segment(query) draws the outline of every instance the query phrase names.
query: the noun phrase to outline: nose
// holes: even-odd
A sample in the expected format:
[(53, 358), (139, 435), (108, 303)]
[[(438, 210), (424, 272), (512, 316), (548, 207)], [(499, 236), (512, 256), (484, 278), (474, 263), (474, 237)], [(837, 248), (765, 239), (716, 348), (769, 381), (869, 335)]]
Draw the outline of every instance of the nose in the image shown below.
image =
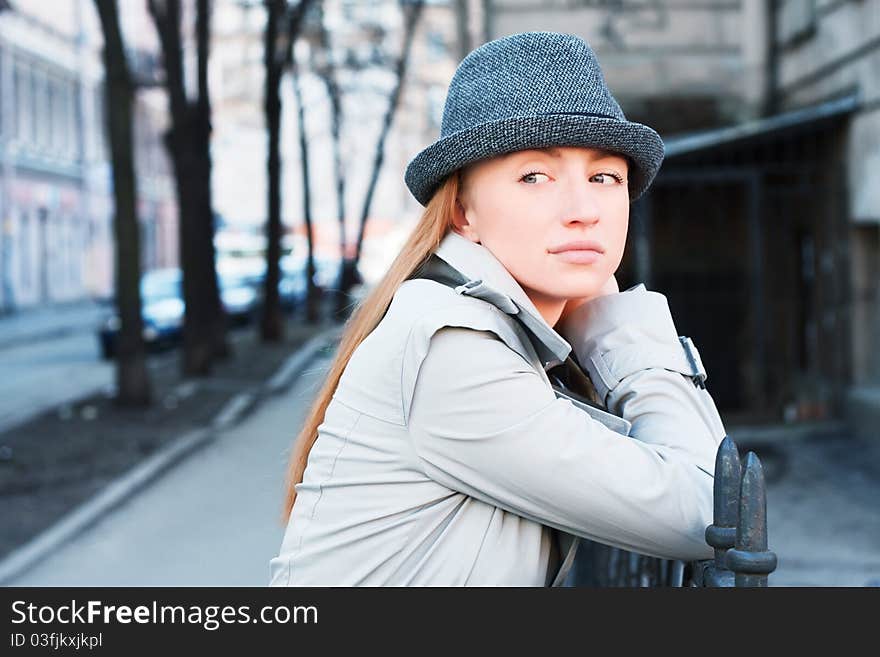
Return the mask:
[(600, 217), (600, 206), (594, 186), (587, 182), (580, 180), (570, 184), (565, 191), (566, 207), (562, 216), (564, 224), (579, 223), (590, 225), (596, 224)]

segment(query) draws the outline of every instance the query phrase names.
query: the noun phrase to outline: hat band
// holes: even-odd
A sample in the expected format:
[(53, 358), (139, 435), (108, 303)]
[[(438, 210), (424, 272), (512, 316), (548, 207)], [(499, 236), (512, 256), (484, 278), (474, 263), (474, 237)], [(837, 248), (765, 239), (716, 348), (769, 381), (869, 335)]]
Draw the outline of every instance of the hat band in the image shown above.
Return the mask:
[(568, 112), (564, 111), (562, 112), (546, 112), (538, 113), (537, 116), (554, 115), (573, 115), (594, 117), (611, 119), (614, 120), (620, 120), (620, 117), (600, 113), (578, 112), (574, 111)]

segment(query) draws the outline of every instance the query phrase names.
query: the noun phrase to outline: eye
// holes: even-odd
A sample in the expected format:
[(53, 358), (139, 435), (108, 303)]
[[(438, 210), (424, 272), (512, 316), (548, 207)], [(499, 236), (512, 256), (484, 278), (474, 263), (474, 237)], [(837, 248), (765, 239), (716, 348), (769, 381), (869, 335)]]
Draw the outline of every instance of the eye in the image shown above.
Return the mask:
[(591, 177), (591, 180), (598, 177), (601, 178), (601, 184), (620, 184), (624, 182), (623, 178), (620, 175), (613, 172), (602, 172), (595, 175)]
[(519, 181), (522, 181), (527, 178), (538, 175), (541, 175), (547, 177), (546, 174), (543, 173), (539, 171), (530, 171), (522, 176)]

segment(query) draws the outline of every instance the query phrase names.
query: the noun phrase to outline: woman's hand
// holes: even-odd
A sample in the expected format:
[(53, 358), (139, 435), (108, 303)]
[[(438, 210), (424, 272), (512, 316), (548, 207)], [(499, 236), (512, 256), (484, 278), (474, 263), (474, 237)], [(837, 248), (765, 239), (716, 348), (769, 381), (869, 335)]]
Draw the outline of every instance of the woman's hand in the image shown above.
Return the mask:
[(572, 298), (567, 301), (557, 323), (557, 327), (566, 317), (578, 307), (591, 300), (598, 297), (619, 292), (619, 286), (613, 273), (596, 294), (592, 296)]

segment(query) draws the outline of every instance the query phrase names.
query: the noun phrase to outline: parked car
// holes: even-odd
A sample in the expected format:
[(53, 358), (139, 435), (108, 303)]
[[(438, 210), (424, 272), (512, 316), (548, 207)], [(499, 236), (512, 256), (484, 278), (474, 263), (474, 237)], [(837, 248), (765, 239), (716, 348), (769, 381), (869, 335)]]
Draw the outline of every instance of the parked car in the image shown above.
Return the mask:
[(289, 311), (301, 306), (305, 300), (307, 292), (305, 264), (306, 266), (306, 258), (298, 256), (288, 255), (280, 259), (281, 278), (279, 284), (279, 292), (282, 308)]
[[(141, 277), (140, 290), (142, 307), (143, 339), (149, 349), (157, 349), (177, 343), (181, 339), (183, 326), (184, 304), (182, 296), (182, 275), (180, 270), (175, 268), (153, 270), (145, 273)], [(113, 359), (121, 323), (118, 314), (114, 313), (103, 320), (98, 329), (98, 336), (102, 358)]]
[[(241, 285), (250, 287), (254, 294), (254, 307), (253, 314), (256, 315), (263, 301), (263, 297), (266, 271), (266, 264), (263, 258), (222, 258), (218, 263), (218, 272)], [(289, 255), (281, 257), (280, 262), (279, 296), (282, 309), (290, 312), (304, 302), (306, 289), (303, 259)]]
[(341, 262), (338, 258), (325, 256), (314, 257), (315, 270), (315, 283), (320, 287), (326, 291), (332, 291), (338, 289)]
[[(182, 290), (182, 272), (178, 267), (147, 271), (141, 277), (141, 290), (143, 338), (149, 350), (158, 350), (181, 342), (185, 307)], [(218, 272), (221, 301), (232, 325), (242, 325), (254, 320), (258, 312), (260, 297), (251, 275)], [(113, 359), (121, 323), (118, 315), (115, 311), (104, 319), (98, 328), (98, 336), (102, 359)]]
[(260, 291), (250, 276), (230, 274), (218, 274), (218, 283), (220, 290), (221, 300), (228, 318), (233, 325), (244, 325), (254, 321), (257, 315), (260, 301)]
[[(327, 291), (336, 289), (340, 272), (340, 262), (338, 258), (323, 256), (318, 256), (314, 258), (315, 271), (314, 276), (315, 285)], [(306, 281), (305, 273), (307, 260), (304, 255), (288, 255), (281, 258), (282, 279), (287, 276), (300, 278), (303, 299), (305, 295)]]

